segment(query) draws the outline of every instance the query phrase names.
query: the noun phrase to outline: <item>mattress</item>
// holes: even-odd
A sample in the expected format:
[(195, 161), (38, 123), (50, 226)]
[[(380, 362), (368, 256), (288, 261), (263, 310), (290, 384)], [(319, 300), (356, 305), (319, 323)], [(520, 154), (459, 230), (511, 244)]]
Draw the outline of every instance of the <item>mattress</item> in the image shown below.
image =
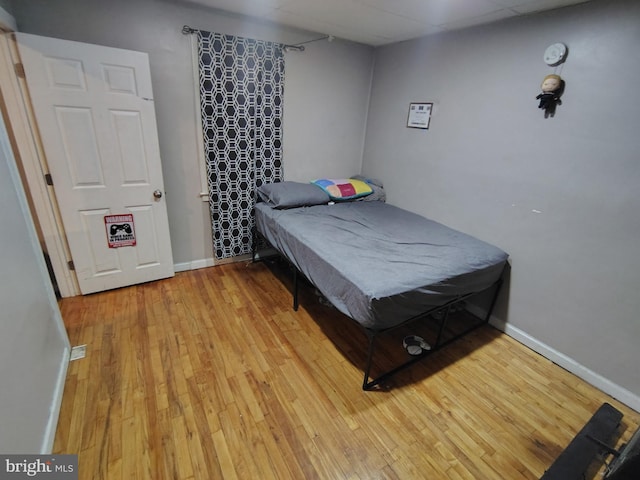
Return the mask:
[(284, 209), (276, 209), (263, 202), (256, 203), (256, 229), (287, 259), (340, 311), (358, 322), (364, 327), (376, 331), (388, 329), (459, 297), (487, 289), (501, 277), (508, 255), (500, 248), (426, 218), (383, 202), (349, 202)]

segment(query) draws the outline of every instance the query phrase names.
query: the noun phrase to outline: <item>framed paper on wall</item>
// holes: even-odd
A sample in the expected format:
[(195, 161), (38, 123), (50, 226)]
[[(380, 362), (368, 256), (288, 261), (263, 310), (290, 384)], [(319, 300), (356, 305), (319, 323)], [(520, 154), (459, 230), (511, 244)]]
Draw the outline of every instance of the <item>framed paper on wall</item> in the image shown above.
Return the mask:
[(408, 116), (407, 127), (414, 128), (425, 129), (429, 128), (430, 119), (433, 103), (410, 103), (409, 111)]

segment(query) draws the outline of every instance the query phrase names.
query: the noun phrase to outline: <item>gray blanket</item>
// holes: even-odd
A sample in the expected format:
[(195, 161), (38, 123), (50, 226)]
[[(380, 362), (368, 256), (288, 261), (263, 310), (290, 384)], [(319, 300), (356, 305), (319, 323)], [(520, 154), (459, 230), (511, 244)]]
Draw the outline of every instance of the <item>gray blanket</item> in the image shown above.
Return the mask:
[(258, 231), (302, 272), (337, 309), (372, 330), (384, 330), (459, 296), (484, 290), (499, 279), (508, 257), (504, 251), (483, 241), (407, 211), (382, 202), (347, 202), (333, 205), (322, 205), (281, 210), (273, 209), (262, 202), (256, 205), (256, 219)]

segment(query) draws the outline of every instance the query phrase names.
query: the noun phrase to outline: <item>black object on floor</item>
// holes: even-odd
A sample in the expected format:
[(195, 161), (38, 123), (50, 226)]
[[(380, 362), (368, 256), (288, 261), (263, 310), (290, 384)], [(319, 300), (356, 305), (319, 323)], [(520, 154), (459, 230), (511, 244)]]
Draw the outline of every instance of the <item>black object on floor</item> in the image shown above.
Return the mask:
[(604, 476), (604, 480), (636, 480), (640, 478), (640, 428), (638, 428), (633, 435), (628, 443), (621, 448), (619, 452), (611, 452), (617, 457), (610, 462)]
[(608, 403), (604, 403), (584, 426), (541, 478), (541, 480), (583, 480), (587, 471), (598, 455), (607, 454), (619, 455), (619, 453), (609, 446), (620, 424), (623, 414)]

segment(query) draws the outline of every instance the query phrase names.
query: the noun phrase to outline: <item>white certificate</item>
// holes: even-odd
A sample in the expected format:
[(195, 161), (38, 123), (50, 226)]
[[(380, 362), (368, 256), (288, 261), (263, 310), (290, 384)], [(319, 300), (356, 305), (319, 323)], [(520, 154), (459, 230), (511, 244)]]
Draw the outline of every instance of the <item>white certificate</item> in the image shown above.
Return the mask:
[(433, 103), (410, 103), (407, 127), (415, 128), (428, 129), (429, 127), (431, 112)]

